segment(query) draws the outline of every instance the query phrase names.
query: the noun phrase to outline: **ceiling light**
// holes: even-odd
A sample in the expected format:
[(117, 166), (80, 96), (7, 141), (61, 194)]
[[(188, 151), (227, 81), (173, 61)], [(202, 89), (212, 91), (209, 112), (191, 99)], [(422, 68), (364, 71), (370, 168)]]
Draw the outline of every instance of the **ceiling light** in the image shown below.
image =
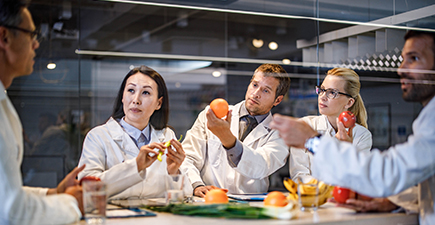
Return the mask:
[(212, 73), (213, 77), (220, 77), (221, 76), (221, 72), (219, 71), (213, 71)]
[(261, 48), (262, 47), (264, 43), (262, 39), (253, 39), (252, 41), (252, 45), (257, 48)]
[(282, 62), (283, 64), (288, 65), (292, 62), (288, 59), (283, 59)]
[(53, 62), (49, 62), (47, 65), (47, 69), (48, 69), (52, 70), (56, 68), (56, 64)]
[(278, 48), (278, 44), (275, 42), (270, 42), (268, 46), (269, 46), (269, 49), (274, 50), (276, 50)]

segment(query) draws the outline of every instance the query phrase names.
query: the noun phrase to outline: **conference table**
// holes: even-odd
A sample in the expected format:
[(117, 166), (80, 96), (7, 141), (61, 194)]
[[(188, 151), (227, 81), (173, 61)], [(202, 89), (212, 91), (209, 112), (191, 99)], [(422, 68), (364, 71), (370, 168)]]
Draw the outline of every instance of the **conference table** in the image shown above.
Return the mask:
[[(161, 225), (167, 224), (174, 225), (244, 225), (248, 224), (251, 225), (286, 224), (290, 225), (295, 224), (320, 224), (324, 225), (331, 224), (359, 224), (363, 225), (390, 224), (398, 224), (405, 225), (418, 224), (418, 214), (394, 213), (357, 213), (352, 210), (335, 206), (335, 204), (329, 202), (317, 208), (319, 210), (312, 212), (307, 212), (299, 211), (298, 216), (295, 218), (289, 220), (269, 219), (235, 219), (215, 218), (175, 215), (170, 213), (154, 212), (157, 216), (122, 218), (109, 218), (105, 221), (107, 225), (113, 224), (122, 225), (144, 224)], [(257, 206), (261, 206), (262, 202), (252, 202), (251, 205)], [(118, 207), (110, 204), (107, 207), (112, 209)], [(78, 224), (83, 225), (87, 223), (82, 219)]]

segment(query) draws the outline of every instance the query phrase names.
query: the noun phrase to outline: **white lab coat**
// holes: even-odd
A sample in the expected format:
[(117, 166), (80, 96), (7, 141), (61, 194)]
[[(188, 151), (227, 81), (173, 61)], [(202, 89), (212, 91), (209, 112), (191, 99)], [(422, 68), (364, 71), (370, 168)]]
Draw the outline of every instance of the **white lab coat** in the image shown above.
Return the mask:
[[(139, 153), (139, 149), (131, 138), (115, 119), (111, 118), (104, 124), (93, 128), (87, 135), (84, 141), (82, 154), (79, 162), (79, 166), (86, 164), (85, 168), (79, 175), (79, 179), (85, 176), (96, 176), (106, 183), (108, 191), (108, 195), (113, 199), (123, 199), (133, 197), (141, 198), (164, 197), (165, 189), (165, 181), (164, 177), (167, 173), (166, 155), (164, 153), (162, 162), (156, 160), (150, 167), (140, 172), (137, 171), (136, 157)], [(175, 134), (169, 127), (161, 130), (155, 130), (151, 125), (151, 136), (150, 143), (155, 142), (159, 143), (168, 141), (175, 138)]]
[[(298, 177), (307, 176), (311, 175), (311, 166), (313, 162), (312, 154), (308, 153), (305, 149), (296, 148), (292, 147), (290, 150), (289, 165), (290, 177), (296, 181)], [(353, 140), (352, 145), (356, 147), (357, 151), (362, 151), (369, 152), (372, 146), (372, 135), (370, 131), (366, 128), (356, 123), (352, 131)], [(326, 136), (335, 137), (336, 132), (324, 114), (319, 116), (307, 116), (300, 119), (310, 125), (313, 129)]]
[[(272, 115), (270, 114), (250, 132), (243, 142), (243, 152), (240, 161), (236, 167), (228, 160), (226, 150), (222, 145), (218, 137), (213, 134), (207, 127), (206, 111), (210, 108), (206, 106), (206, 109), (200, 113), (192, 128), (187, 132), (185, 140), (183, 142), (183, 147), (186, 154), (186, 158), (182, 165), (183, 171), (186, 172), (192, 184), (199, 182), (210, 185), (228, 189), (230, 193), (234, 194), (245, 193), (262, 193), (268, 190), (269, 183), (268, 176), (280, 168), (285, 165), (289, 153), (288, 148), (280, 137), (277, 131), (269, 129), (269, 124), (272, 119)], [(231, 121), (231, 131), (235, 137), (238, 137), (239, 131), (239, 114), (240, 108), (244, 102), (243, 101), (234, 106), (229, 106), (232, 110)]]
[(413, 133), (405, 143), (396, 145), (383, 152), (377, 150), (373, 150), (368, 153), (356, 151), (354, 146), (348, 143), (339, 141), (334, 138), (326, 137), (322, 137), (320, 141), (319, 146), (313, 158), (312, 173), (314, 177), (331, 184), (344, 186), (354, 190), (362, 194), (377, 197), (384, 197), (396, 194), (408, 188), (418, 184), (419, 192), (419, 208), (420, 224), (427, 225), (435, 223), (435, 202), (434, 200), (435, 194), (435, 98), (434, 97), (423, 109), (412, 125)]
[(22, 126), (17, 113), (5, 92), (4, 85), (0, 81), (0, 122), (1, 126), (0, 133), (0, 224), (63, 224), (77, 222), (81, 216), (76, 200), (72, 195), (64, 194), (46, 196), (48, 188), (37, 188), (23, 187), (20, 167), (23, 155), (23, 145)]

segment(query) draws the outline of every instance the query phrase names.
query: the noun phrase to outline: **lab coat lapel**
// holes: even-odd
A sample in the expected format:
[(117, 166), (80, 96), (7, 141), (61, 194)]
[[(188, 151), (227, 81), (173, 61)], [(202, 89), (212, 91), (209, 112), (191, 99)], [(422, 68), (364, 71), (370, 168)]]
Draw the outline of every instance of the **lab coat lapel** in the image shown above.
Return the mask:
[(125, 152), (123, 153), (135, 156), (139, 153), (139, 150), (132, 139), (131, 138), (123, 129), (119, 123), (112, 118), (110, 118), (108, 123), (108, 127), (110, 134), (117, 145), (120, 146), (120, 150)]
[(269, 128), (269, 124), (272, 120), (272, 116), (270, 112), (269, 111), (269, 115), (260, 123), (250, 132), (243, 142), (245, 144), (249, 146), (250, 146), (255, 142), (267, 135), (268, 133), (271, 129)]

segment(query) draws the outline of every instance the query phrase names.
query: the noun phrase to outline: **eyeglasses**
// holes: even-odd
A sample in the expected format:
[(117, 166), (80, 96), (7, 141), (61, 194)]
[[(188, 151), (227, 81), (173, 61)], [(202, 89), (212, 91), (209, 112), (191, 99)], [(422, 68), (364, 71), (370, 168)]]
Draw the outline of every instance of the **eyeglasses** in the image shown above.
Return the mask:
[(38, 37), (42, 36), (40, 34), (40, 30), (36, 29), (33, 31), (26, 29), (14, 26), (6, 25), (0, 25), (1, 26), (11, 29), (13, 29), (18, 30), (23, 32), (28, 33), (33, 40), (38, 40)]
[(324, 92), (329, 99), (333, 99), (337, 97), (338, 93), (339, 94), (347, 96), (351, 98), (353, 98), (352, 96), (346, 93), (340, 92), (338, 90), (334, 89), (323, 89), (321, 88), (322, 87), (316, 86), (316, 92), (319, 96), (320, 95)]

